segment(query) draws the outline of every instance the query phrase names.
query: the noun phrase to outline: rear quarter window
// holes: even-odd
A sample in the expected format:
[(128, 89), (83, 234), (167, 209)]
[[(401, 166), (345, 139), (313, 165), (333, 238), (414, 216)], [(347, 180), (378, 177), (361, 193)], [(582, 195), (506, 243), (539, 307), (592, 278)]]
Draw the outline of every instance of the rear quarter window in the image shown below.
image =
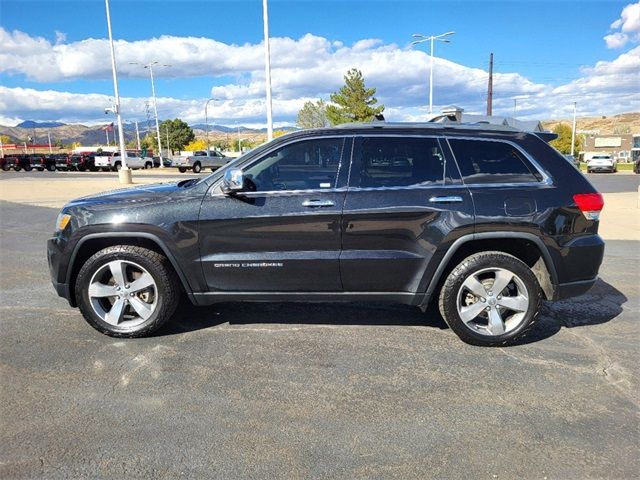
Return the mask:
[(525, 183), (541, 181), (541, 176), (530, 163), (518, 148), (506, 142), (497, 141), (462, 139), (448, 139), (450, 144), (465, 184)]

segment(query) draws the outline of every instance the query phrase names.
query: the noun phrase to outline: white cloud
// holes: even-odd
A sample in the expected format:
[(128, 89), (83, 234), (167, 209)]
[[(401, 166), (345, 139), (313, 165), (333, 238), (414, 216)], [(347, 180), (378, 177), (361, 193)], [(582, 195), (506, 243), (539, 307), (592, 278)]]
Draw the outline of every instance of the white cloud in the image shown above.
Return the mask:
[[(385, 43), (378, 39), (363, 39), (351, 45), (308, 34), (296, 40), (289, 38), (272, 38), (272, 81), (275, 119), (281, 122), (294, 122), (296, 114), (305, 101), (327, 97), (342, 85), (345, 72), (354, 66), (362, 71), (367, 83), (376, 87), (378, 100), (387, 106), (386, 117), (393, 121), (420, 120), (427, 118), (429, 56), (422, 51)], [(145, 119), (145, 98), (126, 97), (127, 77), (147, 77), (144, 69), (127, 63), (155, 60), (173, 65), (171, 69), (156, 69), (156, 76), (173, 77), (230, 77), (236, 80), (212, 87), (211, 95), (222, 100), (211, 105), (209, 112), (215, 122), (227, 124), (262, 124), (265, 117), (263, 51), (261, 44), (230, 45), (209, 38), (163, 36), (147, 40), (116, 42), (119, 68), (125, 80), (121, 84), (124, 120)], [(563, 112), (574, 101), (578, 101), (581, 114), (616, 113), (640, 109), (637, 86), (640, 81), (640, 46), (609, 62), (600, 62), (582, 70), (579, 79), (556, 87), (534, 82), (517, 73), (494, 73), (494, 113), (511, 115), (514, 98), (518, 103), (518, 115), (527, 118), (545, 118)], [(19, 31), (8, 32), (0, 27), (0, 73), (23, 76), (33, 81), (47, 83), (69, 80), (109, 79), (111, 74), (107, 40), (90, 39), (67, 43), (58, 34), (59, 43), (53, 44), (45, 38), (31, 36)], [(112, 103), (108, 95), (71, 93), (58, 91), (0, 87), (0, 109), (5, 119), (29, 119), (95, 123), (104, 121), (103, 108)], [(434, 71), (434, 111), (448, 104), (456, 104), (473, 113), (484, 112), (488, 73), (482, 69), (469, 67), (436, 57)], [(159, 97), (158, 101), (160, 117), (180, 117), (190, 122), (203, 122), (205, 99), (182, 99)], [(629, 5), (623, 12), (618, 27), (632, 34), (633, 23), (627, 13)]]
[(611, 28), (619, 31), (606, 35), (604, 38), (608, 48), (615, 49), (621, 48), (629, 42), (636, 42), (640, 41), (640, 2), (629, 4), (624, 7), (619, 18), (610, 25)]

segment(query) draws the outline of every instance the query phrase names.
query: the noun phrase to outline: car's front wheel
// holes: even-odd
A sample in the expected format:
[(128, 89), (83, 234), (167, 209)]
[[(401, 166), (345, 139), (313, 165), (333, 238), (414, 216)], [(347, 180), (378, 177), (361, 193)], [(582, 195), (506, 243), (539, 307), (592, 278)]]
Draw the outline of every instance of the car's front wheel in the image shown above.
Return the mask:
[(526, 332), (533, 324), (539, 312), (542, 292), (537, 279), (529, 267), (514, 256), (502, 252), (491, 251), (473, 254), (461, 262), (449, 275), (445, 281), (440, 293), (439, 300), (440, 311), (448, 325), (466, 343), (483, 346), (498, 346), (507, 345)]
[(152, 333), (165, 323), (173, 314), (178, 302), (178, 280), (167, 258), (154, 251), (135, 246), (117, 245), (98, 251), (85, 262), (78, 274), (75, 285), (75, 294), (77, 303), (86, 321), (98, 331), (114, 337), (140, 337)]
[(200, 173), (202, 169), (201, 164), (198, 162), (197, 162), (193, 164), (193, 168), (192, 169), (194, 173)]
[(178, 171), (181, 173), (184, 173), (188, 170), (184, 167), (178, 167)]

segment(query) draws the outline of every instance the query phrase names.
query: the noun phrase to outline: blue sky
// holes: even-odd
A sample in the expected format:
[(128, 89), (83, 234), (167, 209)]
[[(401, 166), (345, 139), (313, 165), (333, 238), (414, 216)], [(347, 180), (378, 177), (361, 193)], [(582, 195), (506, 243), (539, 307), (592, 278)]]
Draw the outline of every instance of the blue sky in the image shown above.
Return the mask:
[[(421, 1), (269, 1), (270, 37), (299, 40), (309, 34), (326, 42), (324, 47), (309, 47), (312, 53), (323, 48), (329, 57), (343, 58), (342, 47), (350, 48), (348, 57), (371, 79), (379, 78), (378, 96), (404, 120), (422, 115), (427, 92), (428, 56), (406, 54), (412, 33), (436, 34), (451, 30), (456, 32), (450, 44), (436, 44), (436, 56), (449, 62), (433, 71), (441, 74), (435, 86), (440, 99), (464, 104), (470, 110), (480, 110), (485, 81), (475, 70), (486, 70), (490, 51), (495, 55), (495, 73), (505, 75), (503, 89), (498, 81), (495, 98), (504, 100), (504, 110), (520, 95), (525, 116), (561, 114), (565, 107), (549, 104), (543, 108), (527, 107), (526, 102), (543, 94), (546, 100), (555, 92), (570, 102), (571, 86), (589, 76), (585, 71), (600, 61), (613, 64), (626, 54), (635, 62), (638, 32), (631, 31), (625, 45), (610, 49), (603, 37), (617, 30), (611, 27), (629, 1)], [(112, 0), (111, 9), (114, 38), (128, 41), (117, 54), (124, 63), (130, 51), (136, 51), (136, 58), (159, 59), (175, 64), (172, 68), (157, 69), (157, 95), (168, 98), (162, 109), (166, 115), (181, 114), (195, 118), (195, 104), (213, 93), (225, 99), (224, 120), (260, 123), (258, 87), (263, 78), (260, 69), (254, 64), (210, 69), (196, 65), (198, 58), (176, 58), (170, 43), (185, 37), (207, 38), (223, 45), (247, 45), (259, 50), (262, 39), (262, 9), (261, 0), (219, 1), (136, 1)], [(0, 45), (0, 61), (8, 56), (0, 68), (0, 84), (8, 89), (50, 90), (67, 93), (112, 95), (113, 87), (109, 75), (97, 64), (92, 71), (86, 64), (110, 63), (99, 48), (92, 50), (81, 42), (107, 38), (104, 1), (3, 1), (0, 5), (0, 25), (12, 38), (11, 47)], [(346, 64), (327, 58), (324, 69), (336, 68), (333, 76), (317, 82), (301, 78), (290, 90), (276, 85), (278, 78), (285, 79), (305, 69), (305, 59), (297, 58), (292, 65), (284, 65), (280, 75), (274, 71), (275, 97), (285, 102), (275, 118), (286, 124), (294, 120), (297, 102), (317, 96), (325, 97), (339, 85)], [(142, 69), (136, 72), (124, 65), (120, 79), (121, 96), (142, 101), (149, 95), (149, 82)], [(23, 119), (26, 115), (92, 122), (93, 118), (88, 112), (66, 115), (59, 109), (39, 110), (31, 107), (4, 115), (4, 120)], [(27, 63), (47, 61), (46, 49), (55, 49), (57, 43), (70, 46), (61, 55), (61, 75), (34, 74)], [(622, 100), (621, 105), (639, 106), (631, 87), (639, 77), (633, 74), (618, 78), (608, 94)], [(583, 99), (584, 113), (595, 113), (601, 107), (589, 106), (602, 90), (602, 85), (588, 92), (579, 84), (575, 96)], [(405, 72), (388, 62), (402, 62), (425, 76)], [(173, 38), (159, 47), (144, 43), (164, 35)], [(466, 78), (466, 85), (449, 85), (446, 76), (455, 74), (457, 79)], [(359, 41), (376, 38), (377, 43), (351, 49)], [(375, 53), (386, 52), (376, 73)], [(39, 37), (46, 39), (50, 45), (27, 45)], [(17, 54), (25, 65), (13, 67)], [(73, 61), (86, 63), (79, 68), (68, 64)], [(202, 44), (202, 48), (218, 48), (218, 44)], [(15, 31), (25, 34), (28, 40), (16, 37)], [(387, 77), (397, 72), (396, 84)], [(75, 59), (69, 52), (84, 51)], [(298, 55), (309, 54), (309, 49), (302, 48)], [(140, 116), (140, 107), (130, 114)], [(429, 51), (426, 43), (418, 50)], [(463, 66), (468, 76), (454, 65)], [(296, 45), (289, 50), (296, 55)], [(407, 57), (408, 64), (398, 55)], [(628, 22), (633, 27), (635, 17)], [(253, 108), (243, 108), (254, 102)]]

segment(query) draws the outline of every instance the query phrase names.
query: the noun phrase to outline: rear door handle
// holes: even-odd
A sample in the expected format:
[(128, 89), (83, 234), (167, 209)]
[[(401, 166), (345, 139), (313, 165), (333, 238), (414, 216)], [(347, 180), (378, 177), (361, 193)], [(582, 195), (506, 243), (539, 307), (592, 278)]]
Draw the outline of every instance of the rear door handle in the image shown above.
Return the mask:
[(335, 205), (333, 201), (327, 200), (306, 200), (301, 204), (305, 207), (313, 208), (322, 207), (331, 207)]
[(434, 203), (462, 203), (464, 199), (460, 196), (434, 196), (429, 199), (429, 202)]

